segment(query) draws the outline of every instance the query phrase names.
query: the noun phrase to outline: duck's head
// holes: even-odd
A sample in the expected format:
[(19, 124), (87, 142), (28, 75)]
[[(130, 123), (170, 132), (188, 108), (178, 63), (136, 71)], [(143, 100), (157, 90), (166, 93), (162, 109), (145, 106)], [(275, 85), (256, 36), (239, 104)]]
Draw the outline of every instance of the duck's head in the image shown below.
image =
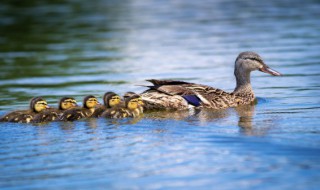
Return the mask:
[(83, 101), (83, 107), (89, 109), (91, 109), (95, 107), (95, 106), (100, 104), (95, 96), (89, 95), (90, 96), (86, 96)]
[(249, 73), (252, 71), (258, 70), (262, 72), (264, 72), (270, 74), (274, 76), (280, 76), (282, 75), (278, 72), (272, 69), (268, 66), (266, 65), (262, 59), (257, 53), (253, 52), (243, 52), (238, 55), (238, 56), (235, 63), (235, 74), (236, 76), (243, 73)]
[(32, 98), (30, 102), (30, 109), (37, 113), (38, 113), (48, 108), (49, 108), (49, 107), (46, 100), (41, 97), (34, 97), (36, 98)]
[(75, 99), (71, 97), (64, 97), (60, 99), (59, 104), (59, 109), (62, 110), (66, 110), (77, 106), (77, 103)]
[(129, 97), (125, 100), (126, 104), (126, 107), (131, 110), (137, 109), (140, 105), (139, 101), (140, 97), (139, 95), (134, 95), (130, 97)]
[(111, 108), (117, 105), (121, 102), (121, 100), (120, 96), (113, 92), (107, 92), (104, 94), (103, 101), (104, 99), (104, 104), (107, 108)]

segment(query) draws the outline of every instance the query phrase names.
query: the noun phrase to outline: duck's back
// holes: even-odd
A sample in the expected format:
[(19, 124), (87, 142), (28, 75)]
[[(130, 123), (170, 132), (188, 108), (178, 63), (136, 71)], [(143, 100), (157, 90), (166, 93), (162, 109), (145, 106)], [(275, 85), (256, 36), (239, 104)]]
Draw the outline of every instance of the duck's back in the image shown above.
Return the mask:
[(149, 87), (148, 85), (149, 89), (142, 93), (141, 96), (145, 103), (144, 107), (148, 110), (149, 109), (187, 109), (191, 106), (218, 109), (237, 106), (238, 102), (237, 98), (234, 94), (226, 92), (222, 90), (208, 86), (199, 84), (185, 82), (181, 81), (159, 80), (148, 80), (154, 85)]

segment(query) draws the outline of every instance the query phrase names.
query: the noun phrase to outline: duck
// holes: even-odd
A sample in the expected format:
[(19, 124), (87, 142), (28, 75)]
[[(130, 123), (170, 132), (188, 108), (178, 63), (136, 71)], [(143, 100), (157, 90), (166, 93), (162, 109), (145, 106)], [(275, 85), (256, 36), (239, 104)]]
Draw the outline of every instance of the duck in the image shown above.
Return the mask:
[(83, 99), (83, 106), (81, 107), (75, 107), (64, 111), (60, 118), (60, 121), (72, 121), (79, 120), (79, 119), (91, 117), (95, 110), (95, 107), (100, 104), (95, 96), (91, 95), (87, 96)]
[(282, 74), (272, 69), (267, 65), (264, 62), (260, 55), (254, 52), (246, 51), (239, 54), (236, 59), (235, 62), (234, 74), (236, 79), (236, 86), (233, 92), (227, 92), (220, 89), (204, 85), (182, 81), (168, 80), (158, 80), (154, 79), (146, 80), (153, 84), (145, 87), (149, 88), (140, 94), (143, 101), (145, 110), (183, 110), (193, 108), (201, 108), (203, 107), (213, 109), (222, 109), (230, 107), (236, 107), (240, 105), (245, 105), (253, 103), (255, 99), (255, 96), (250, 81), (250, 73), (257, 70), (274, 76), (281, 76)]
[(0, 120), (0, 121), (5, 122), (28, 123), (32, 122), (35, 116), (40, 113), (49, 108), (49, 107), (46, 100), (41, 97), (35, 97), (30, 100), (30, 101), (28, 110), (20, 110), (14, 111), (3, 116)]
[(77, 103), (75, 99), (72, 97), (64, 97), (60, 99), (58, 104), (58, 108), (49, 108), (46, 110), (40, 113), (35, 116), (32, 122), (35, 123), (40, 123), (54, 121), (60, 120), (59, 119), (63, 113), (65, 111), (74, 107), (77, 107)]
[(125, 101), (125, 106), (117, 106), (110, 109), (107, 109), (101, 116), (105, 118), (119, 118), (134, 117), (132, 118), (139, 117), (142, 113), (140, 107), (144, 105), (140, 103), (140, 96), (138, 95), (133, 95), (131, 96), (126, 98)]
[(102, 113), (106, 110), (116, 106), (120, 104), (121, 102), (121, 97), (117, 94), (111, 91), (110, 92), (106, 92), (103, 97), (103, 99), (104, 105), (97, 105), (93, 114), (92, 117), (100, 117)]

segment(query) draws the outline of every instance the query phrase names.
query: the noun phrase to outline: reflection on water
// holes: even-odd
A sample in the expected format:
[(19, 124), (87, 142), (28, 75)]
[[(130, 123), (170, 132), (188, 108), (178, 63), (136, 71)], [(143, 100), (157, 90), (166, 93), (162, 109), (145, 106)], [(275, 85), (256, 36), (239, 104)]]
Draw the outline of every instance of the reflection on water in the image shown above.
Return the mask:
[(143, 80), (152, 78), (175, 79), (204, 84), (232, 91), (235, 85), (233, 69), (235, 59), (240, 51), (255, 51), (261, 55), (266, 63), (285, 75), (277, 78), (257, 72), (252, 73), (252, 83), (257, 99), (257, 104), (222, 110), (192, 110), (177, 112), (146, 112), (142, 118), (114, 120), (100, 118), (69, 122), (55, 122), (44, 124), (32, 124), (0, 123), (0, 188), (9, 189), (159, 189), (177, 188), (204, 189), (217, 186), (221, 189), (314, 189), (319, 188), (320, 102), (320, 66), (319, 61), (320, 37), (319, 2), (311, 0), (248, 1), (244, 0), (205, 0), (200, 2), (191, 0), (159, 1), (140, 0), (134, 1), (101, 0), (87, 1), (4, 1), (0, 5), (0, 116), (11, 110), (28, 108), (28, 99), (35, 96), (44, 96), (53, 107), (62, 96), (74, 96), (80, 103), (84, 96), (91, 94), (101, 98), (106, 91), (114, 91), (123, 94), (127, 91), (143, 92), (145, 88), (138, 85), (149, 85)]

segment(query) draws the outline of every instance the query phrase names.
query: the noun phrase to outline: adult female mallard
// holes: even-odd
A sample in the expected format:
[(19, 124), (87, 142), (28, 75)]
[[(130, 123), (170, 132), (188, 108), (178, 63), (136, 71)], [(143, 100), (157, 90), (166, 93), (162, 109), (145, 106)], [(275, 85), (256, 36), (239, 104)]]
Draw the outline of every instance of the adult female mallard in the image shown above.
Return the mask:
[(141, 96), (145, 104), (144, 108), (148, 110), (169, 109), (173, 109), (180, 110), (187, 109), (190, 107), (203, 107), (215, 109), (220, 109), (230, 107), (235, 107), (239, 105), (249, 104), (254, 101), (255, 97), (250, 82), (250, 72), (257, 70), (276, 76), (281, 76), (280, 73), (272, 69), (264, 63), (262, 59), (257, 53), (251, 52), (241, 52), (236, 59), (234, 74), (236, 78), (236, 86), (233, 92), (229, 93), (219, 89), (204, 85), (181, 81), (163, 80), (154, 80), (156, 79), (147, 80), (153, 84), (153, 86), (147, 86), (150, 88), (142, 93)]
[(95, 110), (92, 116), (93, 117), (100, 117), (102, 113), (108, 109), (112, 108), (120, 104), (121, 102), (121, 97), (115, 93), (113, 92), (106, 92), (103, 97), (103, 99), (104, 105), (100, 105), (96, 106)]
[(0, 121), (9, 122), (25, 123), (29, 123), (32, 122), (35, 116), (50, 107), (48, 105), (46, 101), (46, 100), (41, 97), (35, 97), (30, 100), (30, 106), (29, 110), (22, 110), (14, 111), (8, 114), (7, 114), (0, 119)]
[(65, 111), (69, 109), (77, 106), (77, 103), (75, 99), (71, 97), (65, 97), (61, 98), (58, 105), (60, 106), (57, 108), (49, 108), (44, 111), (40, 113), (35, 116), (32, 122), (35, 123), (39, 123), (46, 122), (55, 121), (59, 120), (59, 118), (63, 113)]
[(95, 110), (95, 107), (100, 104), (95, 96), (89, 95), (90, 96), (86, 96), (83, 101), (83, 107), (75, 107), (64, 111), (60, 118), (61, 121), (73, 121), (78, 120), (84, 118), (91, 117)]
[(141, 108), (139, 108), (143, 106), (143, 104), (140, 99), (140, 96), (138, 95), (133, 95), (131, 96), (126, 98), (125, 101), (125, 106), (121, 105), (106, 110), (101, 116), (107, 118), (121, 118), (132, 117), (136, 117), (140, 116), (143, 112)]

